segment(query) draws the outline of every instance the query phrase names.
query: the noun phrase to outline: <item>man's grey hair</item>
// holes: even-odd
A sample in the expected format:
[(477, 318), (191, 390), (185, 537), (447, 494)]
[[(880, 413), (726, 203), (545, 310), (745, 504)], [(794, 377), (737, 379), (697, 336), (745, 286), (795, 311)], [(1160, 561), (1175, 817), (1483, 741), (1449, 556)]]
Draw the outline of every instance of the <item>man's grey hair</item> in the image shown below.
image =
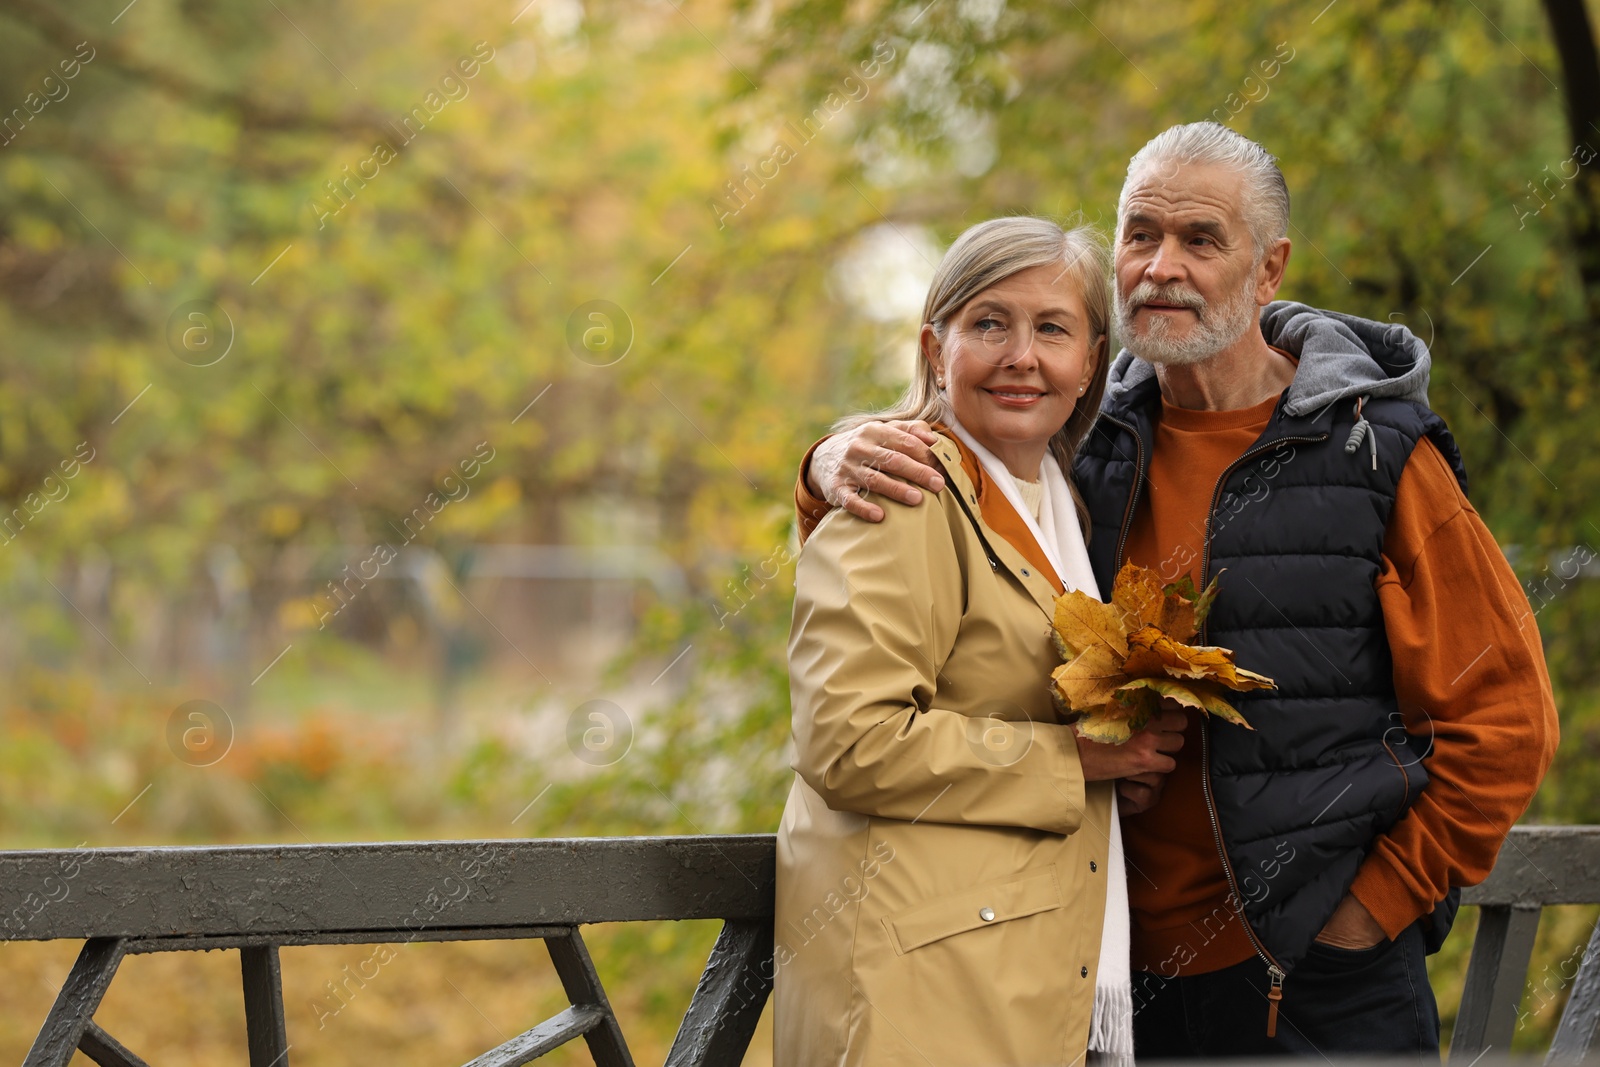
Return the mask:
[(1177, 168), (1187, 165), (1221, 165), (1237, 171), (1245, 181), (1241, 212), (1250, 231), (1258, 261), (1276, 240), (1286, 237), (1290, 214), (1290, 200), (1287, 184), (1275, 157), (1254, 141), (1214, 121), (1172, 126), (1152, 139), (1131, 158), (1118, 205), (1119, 227), (1131, 190), (1139, 178), (1152, 170), (1165, 179), (1177, 176)]

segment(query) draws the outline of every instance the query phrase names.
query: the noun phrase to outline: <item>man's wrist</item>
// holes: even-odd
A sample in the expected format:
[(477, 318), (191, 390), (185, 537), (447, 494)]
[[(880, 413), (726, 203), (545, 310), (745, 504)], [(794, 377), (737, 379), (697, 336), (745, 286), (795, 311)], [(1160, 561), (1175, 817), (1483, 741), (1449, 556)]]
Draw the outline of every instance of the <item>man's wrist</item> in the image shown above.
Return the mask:
[(1409, 879), (1391, 865), (1380, 851), (1376, 850), (1366, 858), (1348, 892), (1363, 906), (1389, 939), (1394, 939), (1410, 925), (1433, 909), (1433, 901), (1420, 899)]
[(811, 446), (802, 460), (795, 490), (795, 504), (799, 521), (799, 531), (802, 542), (808, 537), (811, 532), (832, 507), (828, 502), (815, 494), (808, 483), (812, 457), (819, 446), (830, 438), (825, 437)]
[(823, 442), (819, 440), (806, 454), (802, 460), (800, 470), (801, 485), (809, 496), (814, 500), (823, 501), (825, 498), (821, 487), (815, 480), (813, 470), (813, 459), (816, 448)]
[(797, 502), (805, 509), (819, 517), (832, 507), (815, 477), (815, 458), (819, 449), (832, 439), (832, 434), (817, 440), (807, 451), (800, 462)]

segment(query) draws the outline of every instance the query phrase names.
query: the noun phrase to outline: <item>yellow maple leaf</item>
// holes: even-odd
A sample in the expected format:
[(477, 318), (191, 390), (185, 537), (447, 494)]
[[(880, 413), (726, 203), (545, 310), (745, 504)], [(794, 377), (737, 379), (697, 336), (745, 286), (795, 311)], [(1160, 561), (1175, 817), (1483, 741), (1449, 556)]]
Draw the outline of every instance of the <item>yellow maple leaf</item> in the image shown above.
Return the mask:
[(1271, 678), (1237, 667), (1233, 661), (1231, 651), (1217, 646), (1193, 646), (1174, 640), (1155, 626), (1147, 626), (1128, 634), (1129, 656), (1142, 671), (1153, 662), (1151, 655), (1159, 660), (1167, 676), (1183, 679), (1207, 679), (1238, 691), (1277, 688)]
[(1179, 593), (1173, 592), (1174, 586), (1167, 586), (1160, 614), (1155, 624), (1165, 633), (1176, 640), (1186, 642), (1192, 639), (1198, 631), (1195, 602)]
[(1198, 693), (1189, 685), (1177, 680), (1165, 677), (1143, 677), (1131, 680), (1118, 692), (1144, 690), (1176, 701), (1184, 706), (1203, 710), (1204, 705)]
[(1057, 669), (1052, 675), (1053, 680), (1070, 707), (1081, 710), (1097, 707), (1109, 701), (1118, 688), (1129, 680), (1120, 670), (1121, 657), (1103, 645), (1096, 645), (1080, 653), (1070, 662)]
[(1147, 625), (1153, 625), (1159, 620), (1165, 596), (1161, 582), (1155, 572), (1138, 566), (1130, 562), (1124, 565), (1114, 581), (1111, 602), (1124, 613), (1125, 630), (1131, 631)]
[(1079, 735), (1103, 743), (1120, 744), (1132, 737), (1132, 733), (1144, 728), (1159, 709), (1159, 697), (1153, 690), (1124, 686), (1118, 688), (1106, 703), (1082, 712), (1074, 725)]
[(1202, 701), (1206, 712), (1232, 723), (1253, 729), (1240, 712), (1230, 703), (1219, 694), (1207, 689), (1196, 690)]
[(1054, 615), (1054, 630), (1063, 644), (1075, 655), (1099, 644), (1121, 655), (1127, 655), (1127, 629), (1123, 622), (1122, 613), (1116, 606), (1104, 603), (1077, 590), (1073, 590), (1057, 598)]
[(1119, 745), (1131, 739), (1134, 729), (1129, 719), (1123, 718), (1114, 718), (1103, 715), (1085, 714), (1075, 723), (1075, 729), (1079, 736), (1097, 743)]
[(1172, 699), (1183, 705), (1213, 714), (1249, 729), (1254, 729), (1238, 711), (1215, 691), (1214, 684), (1203, 680), (1184, 682), (1164, 677), (1145, 677), (1133, 679), (1119, 690), (1119, 697), (1129, 690), (1140, 691)]
[[(1132, 678), (1166, 676), (1166, 662), (1160, 654), (1151, 648), (1133, 644), (1130, 637), (1129, 652), (1123, 663), (1123, 672)], [(1156, 628), (1143, 628), (1135, 632), (1142, 633)]]
[(1219, 591), (1219, 584), (1225, 569), (1218, 572), (1203, 593), (1197, 590), (1191, 575), (1185, 575), (1177, 581), (1166, 586), (1164, 590), (1166, 596), (1191, 603), (1193, 612), (1193, 624), (1187, 631), (1171, 626), (1163, 626), (1170, 636), (1186, 642), (1192, 639), (1204, 624)]

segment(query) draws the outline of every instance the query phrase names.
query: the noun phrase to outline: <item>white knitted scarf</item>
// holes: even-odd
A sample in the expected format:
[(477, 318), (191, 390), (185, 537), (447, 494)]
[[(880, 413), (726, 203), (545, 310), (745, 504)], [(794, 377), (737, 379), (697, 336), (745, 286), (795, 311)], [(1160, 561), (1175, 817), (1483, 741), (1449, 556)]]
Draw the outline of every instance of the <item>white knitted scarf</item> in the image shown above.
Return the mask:
[[(1096, 1063), (1125, 1067), (1133, 1065), (1133, 1021), (1131, 986), (1131, 936), (1127, 886), (1122, 838), (1115, 797), (1113, 797), (1107, 834), (1107, 896), (1088, 1046)], [(1035, 538), (1067, 591), (1076, 589), (1101, 600), (1089, 559), (1073, 497), (1059, 463), (1047, 452), (1041, 465), (1039, 481), (1044, 491), (1038, 520), (1024, 501), (1007, 467), (951, 416), (945, 421), (977, 458)]]

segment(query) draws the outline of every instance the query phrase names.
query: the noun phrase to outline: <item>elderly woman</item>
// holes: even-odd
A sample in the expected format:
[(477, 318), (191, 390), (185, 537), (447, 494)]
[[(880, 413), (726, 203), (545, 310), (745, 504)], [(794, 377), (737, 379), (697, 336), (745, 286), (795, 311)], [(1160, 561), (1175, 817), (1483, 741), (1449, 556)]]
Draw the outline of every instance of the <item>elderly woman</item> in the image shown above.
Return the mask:
[(925, 305), (918, 374), (895, 409), (855, 418), (926, 420), (939, 436), (934, 448), (950, 488), (917, 508), (882, 500), (886, 520), (875, 525), (836, 509), (817, 526), (800, 557), (790, 655), (796, 775), (778, 836), (774, 1061), (777, 1067), (1074, 1064), (1090, 1049), (1110, 1060), (1132, 1060), (1126, 889), (1110, 778), (1170, 770), (1182, 723), (1165, 721), (1118, 749), (1079, 741), (1048, 695), (1048, 676), (1059, 660), (1049, 636), (1055, 597), (1067, 588), (1099, 596), (1083, 544), (1081, 506), (1068, 479), (1073, 453), (1092, 425), (1106, 381), (1108, 338), (1107, 256), (1095, 233), (1021, 216), (988, 221), (961, 234), (936, 271)]

